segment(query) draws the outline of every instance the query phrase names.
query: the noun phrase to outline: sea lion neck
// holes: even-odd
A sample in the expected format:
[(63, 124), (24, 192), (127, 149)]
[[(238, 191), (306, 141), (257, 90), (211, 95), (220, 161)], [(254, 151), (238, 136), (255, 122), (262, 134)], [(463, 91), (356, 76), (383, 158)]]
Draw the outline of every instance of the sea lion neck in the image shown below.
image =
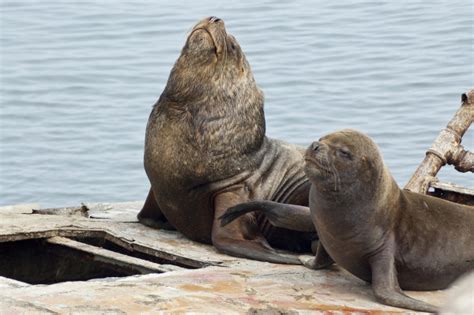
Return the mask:
[(258, 126), (258, 135), (253, 135), (252, 139), (256, 136), (260, 138), (265, 134), (264, 103), (264, 94), (257, 86), (253, 76), (242, 78), (236, 77), (229, 73), (217, 74), (210, 79), (203, 80), (198, 71), (194, 73), (177, 63), (171, 73), (165, 89), (162, 94), (159, 103), (161, 107), (168, 107), (173, 111), (173, 115), (179, 114), (193, 120), (196, 127), (202, 128), (204, 124), (219, 124), (222, 129), (235, 128), (234, 132), (239, 131), (248, 135), (249, 130), (254, 130)]
[(205, 67), (191, 67), (178, 59), (171, 72), (164, 90), (162, 96), (185, 107), (195, 107), (204, 104), (210, 104), (217, 106), (231, 102), (246, 103), (250, 107), (263, 102), (263, 93), (258, 87), (250, 70), (248, 75), (237, 75), (230, 71), (217, 71), (217, 69), (213, 69), (206, 71), (201, 68)]

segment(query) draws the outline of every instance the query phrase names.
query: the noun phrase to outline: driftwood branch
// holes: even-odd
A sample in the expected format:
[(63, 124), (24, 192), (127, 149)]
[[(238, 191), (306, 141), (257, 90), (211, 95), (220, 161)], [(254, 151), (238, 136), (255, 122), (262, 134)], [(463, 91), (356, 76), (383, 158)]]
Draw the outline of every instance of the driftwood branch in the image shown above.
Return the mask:
[(79, 207), (74, 207), (56, 208), (34, 209), (32, 209), (32, 214), (51, 215), (77, 216), (88, 217), (88, 213), (89, 209), (85, 204), (81, 204), (81, 206)]
[(446, 128), (442, 130), (427, 152), (425, 157), (405, 187), (405, 189), (415, 192), (426, 194), (430, 186), (430, 183), (436, 181), (435, 177), (442, 166), (447, 164), (454, 165), (457, 170), (461, 172), (474, 172), (474, 154), (464, 149), (461, 143), (463, 136), (474, 120), (474, 89), (462, 95), (462, 105), (448, 124)]

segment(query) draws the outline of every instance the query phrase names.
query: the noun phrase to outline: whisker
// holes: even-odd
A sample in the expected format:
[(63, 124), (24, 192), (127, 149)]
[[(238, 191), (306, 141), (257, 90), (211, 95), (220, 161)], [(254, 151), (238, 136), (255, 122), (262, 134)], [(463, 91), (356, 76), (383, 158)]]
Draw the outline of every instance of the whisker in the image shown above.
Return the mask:
[(223, 54), (223, 63), (221, 65), (221, 71), (220, 75), (223, 76), (224, 72), (224, 67), (227, 63), (228, 52), (227, 49), (227, 39), (225, 35), (223, 38), (224, 45)]
[(340, 178), (336, 168), (334, 167), (336, 166), (333, 166), (335, 182), (335, 186), (334, 191), (338, 191), (339, 190)]
[(333, 174), (331, 175), (333, 175), (334, 185), (334, 191), (337, 191), (338, 185), (338, 177), (337, 170), (335, 168), (334, 163), (331, 163), (330, 166), (331, 169)]
[(338, 181), (339, 179), (337, 171), (332, 163), (330, 163), (329, 159), (325, 154), (323, 157), (319, 156), (316, 157), (319, 163), (323, 166), (322, 169), (328, 176), (333, 176), (334, 178), (334, 182), (335, 186), (334, 189), (336, 190), (338, 187)]

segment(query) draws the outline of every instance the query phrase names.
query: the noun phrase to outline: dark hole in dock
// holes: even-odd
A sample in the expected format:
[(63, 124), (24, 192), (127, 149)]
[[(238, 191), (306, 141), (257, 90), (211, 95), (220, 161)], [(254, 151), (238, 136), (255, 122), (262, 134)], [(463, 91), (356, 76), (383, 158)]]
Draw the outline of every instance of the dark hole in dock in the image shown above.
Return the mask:
[(45, 239), (32, 239), (26, 240), (0, 243), (0, 276), (5, 277), (32, 284), (49, 284), (68, 281), (83, 281), (97, 278), (114, 277), (123, 277), (138, 274), (142, 273), (133, 267), (121, 266), (113, 265), (106, 262), (95, 260), (95, 255), (70, 248), (54, 244), (47, 243)]
[(462, 204), (470, 206), (474, 206), (474, 197), (470, 195), (458, 193), (457, 192), (447, 191), (441, 189), (433, 188), (435, 189), (431, 188), (428, 192), (428, 194), (442, 199)]
[(209, 264), (196, 260), (183, 257), (176, 257), (163, 252), (144, 248), (141, 250), (123, 247), (103, 237), (88, 237), (71, 237), (71, 239), (84, 243), (109, 250), (129, 256), (153, 262), (159, 264), (169, 264), (188, 269), (196, 269), (208, 266)]

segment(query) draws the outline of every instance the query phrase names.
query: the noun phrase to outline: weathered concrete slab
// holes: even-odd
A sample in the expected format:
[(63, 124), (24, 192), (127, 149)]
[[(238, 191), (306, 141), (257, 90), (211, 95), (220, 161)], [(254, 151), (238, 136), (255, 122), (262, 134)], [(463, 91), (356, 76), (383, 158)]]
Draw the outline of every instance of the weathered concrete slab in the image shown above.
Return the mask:
[[(93, 217), (103, 219), (91, 219), (79, 216), (27, 214), (24, 207), (21, 211), (0, 212), (0, 242), (39, 237), (72, 236), (103, 233), (126, 246), (154, 249), (178, 260), (187, 259), (192, 262), (202, 262), (205, 268), (120, 278), (108, 278), (85, 281), (59, 283), (50, 285), (30, 285), (0, 277), (0, 313), (68, 313), (101, 314), (175, 312), (224, 313), (262, 313), (271, 314), (294, 313), (339, 314), (348, 313), (360, 314), (397, 313), (417, 313), (378, 304), (374, 299), (369, 285), (337, 267), (328, 270), (314, 271), (301, 266), (293, 266), (265, 263), (236, 258), (218, 253), (213, 247), (192, 242), (176, 232), (154, 230), (136, 223), (135, 216), (142, 203), (125, 203), (104, 205), (88, 204)], [(446, 291), (408, 292), (413, 297), (437, 305), (442, 305)]]
[[(151, 313), (156, 311), (177, 312), (191, 311), (211, 313), (240, 313), (258, 309), (277, 310), (281, 312), (340, 311), (359, 313), (396, 312), (405, 312), (391, 307), (384, 307), (373, 301), (367, 285), (336, 270), (325, 272), (313, 272), (303, 267), (294, 266), (290, 267), (263, 263), (258, 265), (232, 268), (209, 267), (201, 270), (178, 272), (131, 277), (66, 283), (46, 286), (35, 286), (3, 290), (0, 294), (0, 309), (8, 310), (10, 306), (27, 305), (38, 310), (48, 310), (54, 312), (115, 313), (120, 311), (128, 313)], [(418, 293), (417, 297), (426, 300), (437, 300), (435, 292), (421, 297)]]

